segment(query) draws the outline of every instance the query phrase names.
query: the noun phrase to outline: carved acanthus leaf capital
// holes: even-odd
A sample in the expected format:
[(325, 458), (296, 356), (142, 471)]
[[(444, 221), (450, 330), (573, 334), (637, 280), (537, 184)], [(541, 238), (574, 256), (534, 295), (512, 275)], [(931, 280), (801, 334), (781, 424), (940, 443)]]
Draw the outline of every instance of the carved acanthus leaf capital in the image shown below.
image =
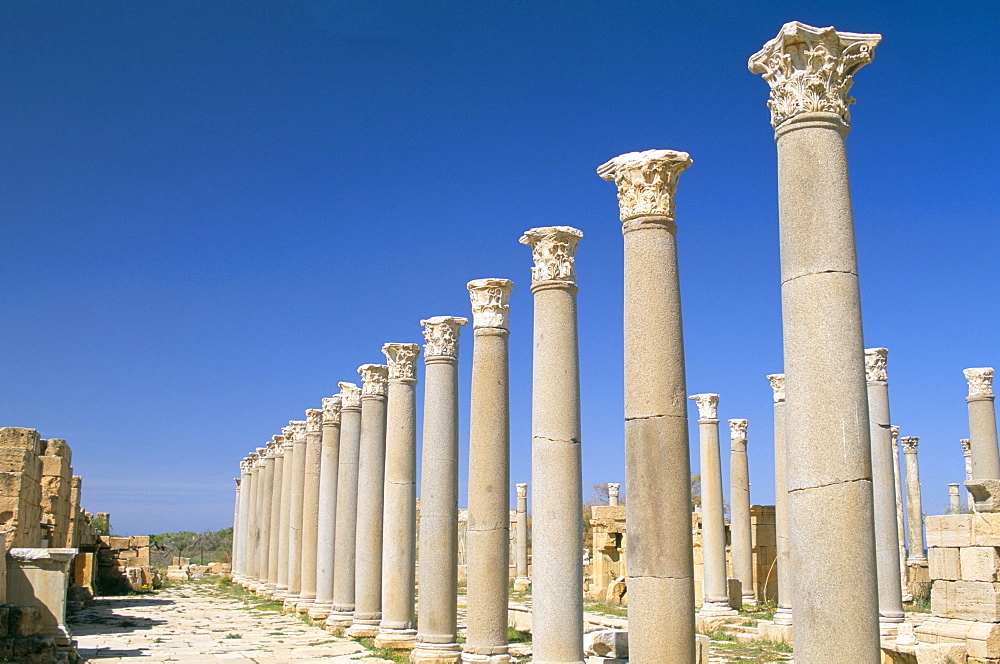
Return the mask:
[(832, 27), (817, 28), (794, 21), (785, 24), (775, 38), (766, 43), (762, 49), (750, 57), (748, 64), (751, 73), (762, 74), (772, 90), (768, 103), (772, 126), (776, 128), (784, 121), (802, 113), (823, 112), (838, 114), (848, 125), (850, 121), (849, 105), (856, 101), (847, 94), (853, 84), (853, 75), (862, 67), (872, 61), (874, 50), (882, 35), (839, 32)]
[(289, 426), (291, 430), (291, 437), (293, 443), (305, 442), (305, 437), (307, 422), (303, 420), (294, 420), (289, 422)]
[(971, 456), (971, 444), (970, 439), (960, 439), (960, 443), (962, 447), (964, 456)]
[(255, 464), (255, 467), (259, 469), (262, 468), (267, 457), (267, 447), (262, 447), (256, 449), (257, 457)]
[(509, 300), (514, 284), (511, 280), (499, 278), (484, 278), (468, 282), (467, 287), (469, 291), (473, 315), (473, 328), (491, 328), (508, 329), (509, 321)]
[(736, 442), (741, 442), (745, 444), (747, 440), (747, 432), (749, 421), (746, 419), (730, 419), (729, 422), (731, 441)]
[(615, 182), (617, 187), (621, 222), (632, 219), (645, 216), (660, 216), (675, 219), (675, 195), (679, 175), (694, 163), (688, 153), (670, 150), (649, 150), (641, 152), (630, 152), (612, 159), (598, 167), (597, 172), (602, 179)]
[(904, 453), (916, 453), (918, 447), (919, 437), (903, 437), (899, 439), (903, 447)]
[(712, 393), (703, 393), (689, 396), (689, 399), (694, 400), (698, 408), (700, 420), (713, 420), (717, 419), (717, 408), (719, 401), (720, 395)]
[(389, 380), (400, 379), (416, 379), (417, 359), (420, 353), (420, 345), (412, 343), (385, 343), (381, 350), (387, 359), (388, 369), (388, 376)]
[(620, 483), (607, 483), (609, 498), (618, 498), (620, 493)]
[(772, 388), (774, 403), (781, 403), (785, 401), (785, 377), (783, 373), (779, 374), (772, 374), (766, 376)]
[(992, 385), (994, 374), (994, 368), (990, 367), (983, 367), (981, 368), (968, 368), (963, 371), (965, 377), (968, 382), (969, 392), (968, 396), (973, 398), (993, 396)]
[(518, 499), (519, 498), (525, 498), (527, 495), (527, 483), (517, 483), (515, 486)]
[(273, 435), (272, 438), (274, 450), (275, 455), (283, 455), (285, 451), (285, 437), (282, 435)]
[(898, 451), (898, 444), (900, 427), (896, 425), (890, 425), (891, 441), (894, 449)]
[(865, 360), (866, 376), (867, 382), (883, 382), (887, 381), (886, 365), (887, 359), (888, 349), (884, 348), (871, 348), (865, 350)]
[(532, 248), (532, 257), (535, 264), (532, 270), (532, 282), (556, 281), (575, 282), (575, 254), (578, 242), (584, 236), (581, 230), (567, 226), (554, 226), (528, 229), (518, 241)]
[(356, 384), (347, 382), (339, 382), (341, 402), (342, 409), (360, 409), (361, 403), (360, 404), (362, 390)]
[(387, 396), (388, 366), (379, 364), (366, 364), (359, 367), (357, 371), (361, 375), (362, 381), (361, 396)]
[(460, 328), (468, 323), (468, 319), (463, 317), (441, 316), (436, 316), (419, 322), (423, 327), (423, 333), (425, 341), (424, 350), (425, 360), (431, 357), (443, 357), (458, 358), (458, 343)]
[(331, 397), (324, 397), (321, 402), (323, 414), (323, 424), (339, 425), (341, 420), (341, 408), (342, 396), (338, 394)]
[(285, 452), (288, 452), (291, 448), (293, 444), (293, 439), (294, 429), (290, 426), (286, 426), (281, 429), (282, 433), (283, 443), (283, 448)]
[(308, 409), (305, 411), (306, 417), (306, 422), (305, 431), (308, 433), (319, 433), (321, 429), (323, 411), (320, 409)]

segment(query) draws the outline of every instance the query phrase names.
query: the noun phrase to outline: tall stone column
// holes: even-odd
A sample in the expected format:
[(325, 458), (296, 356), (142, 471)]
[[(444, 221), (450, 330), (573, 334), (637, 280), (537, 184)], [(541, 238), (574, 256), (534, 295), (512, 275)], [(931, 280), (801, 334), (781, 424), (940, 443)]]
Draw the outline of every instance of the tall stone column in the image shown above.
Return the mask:
[(250, 476), (249, 457), (244, 457), (240, 463), (241, 475), (237, 522), (234, 534), (234, 567), (235, 571), (233, 580), (235, 584), (242, 586), (246, 577), (246, 553), (248, 506), (250, 490)]
[(294, 612), (300, 597), (302, 586), (302, 549), (303, 503), (306, 457), (306, 421), (290, 421), (292, 440), (292, 466), (290, 478), (288, 536), (288, 592), (284, 599), (283, 610), (287, 612)]
[(531, 247), (533, 262), (531, 288), (534, 299), (532, 390), (532, 470), (533, 510), (532, 643), (533, 661), (537, 664), (576, 663), (583, 661), (582, 521), (580, 515), (582, 484), (579, 369), (575, 271), (575, 254), (582, 232), (567, 225), (529, 229), (519, 241)]
[(736, 615), (736, 611), (729, 606), (726, 555), (726, 541), (720, 448), (717, 410), (719, 394), (705, 393), (688, 397), (696, 402), (699, 414), (702, 532), (702, 548), (704, 564), (703, 599), (699, 614), (705, 618)]
[(460, 328), (469, 321), (462, 317), (438, 316), (422, 321), (424, 339), (425, 385), (422, 450), (420, 528), (420, 596), (418, 622), (419, 628), (410, 661), (415, 664), (447, 664), (460, 661), (461, 647), (457, 640), (458, 498), (458, 365)]
[(411, 651), (415, 645), (416, 488), (416, 365), (420, 350), (419, 345), (410, 343), (386, 343), (381, 350), (386, 355), (388, 368), (388, 390), (383, 518), (384, 539), (382, 561), (382, 615), (375, 643), (381, 647)]
[(906, 475), (907, 520), (908, 530), (909, 555), (907, 560), (907, 564), (926, 564), (927, 560), (925, 550), (921, 493), (917, 455), (919, 437), (904, 437), (900, 439), (903, 446)]
[(334, 631), (347, 627), (352, 623), (355, 606), (356, 551), (356, 536), (359, 476), (359, 457), (361, 430), (361, 390), (354, 383), (340, 382), (341, 412), (340, 451), (337, 491), (334, 566), (334, 592), (333, 607), (325, 623), (326, 627)]
[[(748, 62), (751, 72), (763, 74), (771, 89), (769, 106), (777, 144), (782, 305), (786, 402), (788, 507), (794, 607), (796, 659), (805, 662), (877, 662), (880, 656), (871, 459), (860, 298), (845, 141), (849, 128), (848, 105), (855, 100), (847, 96), (855, 72), (870, 61), (881, 35), (847, 33), (790, 22)], [(817, 564), (817, 551), (823, 558), (831, 564)]]
[(772, 389), (773, 402), (775, 487), (775, 514), (776, 554), (778, 589), (777, 605), (773, 621), (777, 625), (792, 626), (792, 577), (788, 523), (785, 428), (785, 405), (784, 374), (772, 374), (767, 376)]
[(949, 491), (949, 513), (953, 514), (957, 514), (961, 513), (961, 500), (959, 490), (959, 483), (948, 483)]
[(692, 162), (688, 153), (662, 150), (624, 154), (598, 167), (599, 176), (616, 182), (624, 242), (625, 479), (627, 483), (629, 634), (630, 656), (638, 662), (690, 664), (695, 658), (695, 615), (678, 607), (695, 607), (691, 523), (690, 468), (683, 341), (676, 243), (675, 196), (678, 177)]
[(250, 586), (255, 582), (254, 575), (256, 564), (255, 553), (256, 525), (256, 506), (258, 467), (257, 468), (258, 452), (253, 450), (246, 459), (247, 478), (246, 491), (246, 525), (243, 536), (243, 577), (240, 585), (245, 589), (249, 590)]
[(619, 506), (619, 499), (620, 483), (608, 483), (608, 488), (609, 506)]
[(366, 364), (358, 368), (362, 378), (361, 438), (360, 442), (356, 545), (355, 608), (352, 624), (346, 633), (352, 638), (377, 636), (382, 613), (382, 582), (383, 516), (387, 414), (386, 410), (388, 369), (386, 365)]
[(742, 584), (742, 604), (752, 606), (757, 604), (754, 583), (752, 541), (750, 488), (747, 452), (747, 437), (748, 419), (729, 419), (731, 441), (730, 458), (730, 481), (731, 489), (730, 498), (731, 520), (731, 553), (733, 574)]
[(291, 504), (291, 490), (295, 451), (293, 436), (294, 430), (292, 426), (282, 427), (284, 453), (280, 497), (280, 538), (278, 554), (278, 568), (277, 583), (273, 598), (277, 601), (283, 601), (289, 595), (289, 543), (291, 536), (290, 514)]
[(897, 522), (892, 438), (886, 367), (888, 350), (884, 348), (865, 349), (865, 361), (870, 429), (871, 461), (873, 488), (876, 557), (880, 622), (886, 624), (902, 622), (904, 618), (900, 580)]
[(282, 530), (281, 515), (281, 483), (283, 479), (284, 457), (285, 449), (283, 435), (274, 435), (272, 454), (274, 458), (274, 470), (272, 487), (268, 497), (271, 523), (269, 531), (268, 548), (269, 552), (268, 557), (267, 583), (262, 593), (264, 597), (273, 598), (276, 592), (280, 550), (282, 541), (281, 534)]
[(316, 598), (308, 613), (310, 621), (314, 623), (324, 622), (332, 610), (334, 598), (334, 581), (336, 513), (340, 451), (341, 411), (341, 395), (334, 396), (322, 399), (322, 434), (320, 470), (316, 565)]
[[(963, 450), (965, 473), (965, 481), (967, 482), (972, 479), (971, 443), (969, 439), (961, 439), (960, 442)], [(970, 491), (966, 489), (966, 501), (967, 507), (970, 513), (975, 511), (975, 506), (974, 499)]]
[(316, 598), (317, 559), (320, 475), (322, 452), (322, 409), (306, 409), (305, 437), (306, 441), (304, 464), (303, 487), (302, 539), (301, 548), (301, 588), (295, 610), (298, 615), (307, 614)]
[(965, 369), (963, 373), (968, 381), (969, 393), (966, 399), (968, 404), (972, 467), (973, 478), (977, 480), (984, 479), (1000, 479), (1000, 448), (998, 448), (998, 437), (992, 383), (995, 370), (991, 367)]
[(266, 493), (265, 481), (266, 475), (266, 460), (268, 452), (267, 447), (257, 448), (257, 458), (255, 476), (256, 489), (254, 498), (255, 502), (254, 509), (255, 514), (254, 523), (255, 527), (253, 535), (252, 584), (247, 588), (251, 592), (256, 593), (262, 585), (266, 584), (266, 568), (261, 568), (262, 551), (267, 545), (266, 532), (264, 528), (264, 509)]
[(468, 282), (473, 315), (474, 339), (470, 400), (468, 498), (466, 546), (467, 574), (467, 638), (461, 661), (472, 663), (507, 664), (510, 660), (507, 641), (509, 562), (509, 461), (510, 450), (509, 417), (508, 303), (514, 283), (506, 279), (487, 278)]
[(516, 568), (516, 577), (514, 581), (514, 589), (520, 593), (530, 588), (530, 580), (528, 574), (528, 535), (527, 512), (527, 483), (519, 483), (515, 485), (516, 491), (516, 554), (515, 558)]
[(903, 508), (902, 479), (899, 457), (899, 426), (890, 426), (894, 467), (896, 511), (900, 573), (902, 596), (903, 602), (913, 602), (913, 596), (908, 592), (909, 582), (909, 570), (906, 564), (906, 536), (904, 527)]

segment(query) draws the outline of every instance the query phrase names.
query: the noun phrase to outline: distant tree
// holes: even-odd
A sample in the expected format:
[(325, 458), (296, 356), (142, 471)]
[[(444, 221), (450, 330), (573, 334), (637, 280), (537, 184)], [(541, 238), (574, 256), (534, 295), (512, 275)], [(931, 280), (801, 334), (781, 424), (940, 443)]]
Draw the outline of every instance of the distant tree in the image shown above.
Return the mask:
[(102, 516), (94, 518), (91, 524), (98, 534), (104, 536), (109, 536), (111, 533), (111, 527), (107, 518)]

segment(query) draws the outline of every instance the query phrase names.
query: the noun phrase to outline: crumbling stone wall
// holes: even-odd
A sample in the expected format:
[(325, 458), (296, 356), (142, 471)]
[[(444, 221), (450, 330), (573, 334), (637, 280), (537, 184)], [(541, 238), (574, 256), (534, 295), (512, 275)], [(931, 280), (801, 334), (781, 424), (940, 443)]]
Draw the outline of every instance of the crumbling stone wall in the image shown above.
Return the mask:
[(42, 542), (42, 498), (41, 486), (43, 445), (37, 430), (18, 427), (2, 427), (0, 431), (0, 525), (8, 534), (6, 541), (6, 550), (15, 547), (39, 547)]
[(43, 527), (47, 532), (43, 532), (43, 546), (48, 539), (47, 546), (55, 548), (71, 547), (70, 531), (71, 517), (71, 486), (72, 480), (71, 449), (64, 439), (50, 439), (42, 442), (45, 446), (44, 455), (40, 457), (41, 465), (41, 500)]

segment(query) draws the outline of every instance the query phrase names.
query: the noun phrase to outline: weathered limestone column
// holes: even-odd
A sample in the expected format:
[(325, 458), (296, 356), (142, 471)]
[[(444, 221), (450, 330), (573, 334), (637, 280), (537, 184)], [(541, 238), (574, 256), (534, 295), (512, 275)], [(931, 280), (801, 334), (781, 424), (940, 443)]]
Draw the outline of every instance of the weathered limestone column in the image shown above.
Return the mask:
[(424, 339), (425, 385), (422, 449), (420, 527), (420, 596), (418, 622), (419, 628), (410, 661), (416, 664), (449, 664), (461, 660), (461, 647), (457, 640), (458, 496), (458, 365), (460, 328), (469, 322), (463, 317), (437, 316), (422, 321)]
[(736, 615), (736, 611), (729, 606), (726, 555), (726, 539), (724, 515), (724, 504), (717, 409), (719, 394), (706, 393), (689, 396), (697, 404), (699, 415), (702, 529), (702, 548), (704, 564), (703, 601), (698, 613), (705, 618)]
[(692, 162), (688, 154), (663, 149), (622, 155), (598, 167), (598, 175), (616, 183), (624, 242), (625, 479), (627, 483), (629, 634), (629, 654), (637, 663), (689, 664), (695, 660), (695, 615), (682, 607), (694, 607), (693, 548), (691, 525), (690, 469), (683, 341), (674, 216), (677, 179)]
[(346, 633), (352, 638), (377, 636), (381, 617), (384, 489), (387, 415), (386, 410), (388, 371), (387, 365), (367, 364), (358, 368), (362, 378), (361, 437), (359, 455), (359, 473), (357, 515), (355, 588), (355, 609), (352, 624)]
[(730, 498), (731, 520), (731, 553), (733, 574), (742, 584), (742, 604), (752, 606), (757, 604), (754, 583), (752, 541), (750, 488), (747, 452), (747, 437), (748, 419), (729, 419), (731, 441), (730, 458), (730, 481), (731, 489)]
[(293, 439), (293, 429), (290, 425), (281, 429), (284, 442), (284, 460), (282, 474), (280, 497), (280, 538), (278, 556), (278, 570), (277, 583), (273, 598), (277, 601), (283, 601), (288, 596), (289, 584), (289, 542), (291, 535), (290, 517), (292, 476), (293, 472), (295, 449)]
[(608, 483), (609, 506), (619, 506), (619, 499), (620, 483)]
[(904, 527), (903, 510), (902, 478), (899, 459), (899, 426), (890, 426), (894, 467), (896, 511), (900, 574), (902, 595), (903, 602), (913, 602), (913, 596), (908, 592), (909, 578), (909, 571), (906, 562), (906, 536)]
[(288, 534), (288, 591), (283, 604), (283, 611), (294, 612), (302, 590), (302, 550), (303, 498), (306, 458), (306, 421), (290, 421), (289, 424), (292, 429), (292, 465), (290, 481)]
[(926, 564), (926, 560), (923, 526), (923, 518), (917, 452), (919, 437), (904, 437), (900, 439), (903, 446), (906, 474), (906, 490), (909, 554), (907, 564)]
[(274, 458), (273, 480), (271, 490), (267, 498), (270, 504), (269, 508), (271, 521), (269, 531), (268, 548), (269, 552), (268, 559), (267, 582), (262, 594), (268, 598), (273, 598), (276, 594), (282, 531), (281, 514), (281, 484), (284, 473), (284, 457), (285, 451), (284, 438), (281, 434), (273, 436), (272, 454)]
[(339, 630), (352, 624), (355, 605), (356, 553), (356, 536), (359, 474), (359, 454), (361, 430), (361, 391), (354, 383), (340, 382), (341, 412), (340, 451), (337, 492), (334, 565), (334, 592), (333, 607), (324, 625), (332, 630)]
[(415, 645), (416, 487), (416, 364), (420, 352), (419, 345), (411, 343), (385, 343), (382, 348), (388, 367), (388, 396), (385, 453), (385, 471), (383, 521), (382, 584), (382, 615), (375, 641), (379, 647), (412, 651)]
[(245, 527), (241, 536), (242, 548), (243, 569), (240, 585), (247, 590), (254, 581), (252, 574), (255, 566), (254, 557), (254, 541), (256, 525), (256, 501), (257, 489), (256, 485), (257, 459), (257, 452), (253, 451), (245, 458), (246, 478), (244, 487), (245, 491)]
[(977, 480), (982, 479), (1000, 479), (1000, 448), (998, 448), (998, 437), (992, 383), (995, 370), (991, 367), (965, 369), (963, 373), (968, 381), (969, 393), (966, 399), (968, 404), (972, 467), (973, 478)]
[(234, 560), (236, 572), (234, 576), (234, 583), (242, 587), (246, 579), (246, 555), (249, 495), (251, 491), (250, 480), (250, 457), (244, 457), (240, 463), (241, 478), (240, 485), (238, 523), (234, 536)]
[(516, 591), (522, 592), (530, 587), (530, 579), (528, 575), (528, 536), (527, 513), (527, 483), (519, 483), (515, 485), (516, 491), (516, 553), (515, 557), (516, 571), (516, 577), (514, 581), (514, 587)]
[(949, 491), (949, 513), (954, 514), (961, 514), (961, 502), (958, 483), (948, 483)]
[[(777, 145), (783, 329), (786, 402), (788, 508), (795, 625), (796, 659), (803, 662), (879, 662), (880, 655), (870, 444), (859, 289), (845, 140), (849, 130), (848, 93), (855, 72), (870, 61), (881, 35), (847, 33), (790, 22), (748, 62), (751, 72), (763, 74), (771, 89), (770, 110)], [(828, 564), (816, 564), (817, 551)]]
[(533, 498), (532, 651), (535, 664), (574, 663), (583, 661), (582, 521), (579, 514), (582, 501), (582, 479), (579, 370), (575, 270), (575, 254), (582, 232), (567, 225), (529, 229), (519, 241), (531, 247), (533, 261), (531, 289), (534, 299), (532, 390), (532, 484)]
[[(962, 447), (965, 465), (965, 482), (972, 480), (972, 477), (971, 443), (969, 439), (961, 439), (960, 443)], [(975, 511), (975, 506), (974, 499), (971, 492), (967, 488), (966, 493), (966, 498), (967, 507), (970, 513)]]
[(307, 614), (316, 598), (317, 560), (320, 474), (322, 453), (322, 409), (306, 409), (306, 417), (305, 438), (306, 442), (304, 463), (301, 559), (301, 588), (295, 610), (298, 615)]
[(257, 448), (257, 456), (255, 473), (254, 477), (256, 486), (254, 498), (254, 516), (253, 547), (251, 562), (252, 582), (248, 588), (250, 592), (256, 593), (259, 587), (266, 582), (266, 569), (260, 569), (260, 552), (262, 547), (266, 547), (267, 543), (264, 538), (263, 521), (263, 510), (265, 494), (265, 460), (267, 451), (267, 447)]
[(334, 559), (338, 478), (338, 470), (340, 454), (341, 406), (341, 395), (334, 396), (322, 399), (322, 433), (317, 536), (316, 575), (316, 598), (308, 613), (310, 621), (314, 623), (324, 622), (332, 610), (334, 598)]
[(900, 580), (897, 521), (896, 508), (892, 438), (886, 367), (888, 348), (871, 348), (865, 350), (865, 360), (870, 430), (871, 460), (873, 489), (876, 557), (880, 622), (886, 624), (902, 622), (904, 618)]
[(507, 640), (509, 561), (509, 386), (508, 331), (509, 299), (514, 283), (506, 279), (487, 278), (468, 282), (473, 315), (474, 340), (470, 397), (470, 429), (466, 549), (467, 571), (467, 640), (462, 652), (462, 661), (472, 663), (507, 664), (510, 660)]
[(772, 389), (773, 397), (775, 487), (775, 509), (776, 555), (778, 587), (777, 605), (773, 621), (776, 625), (789, 626), (793, 625), (792, 614), (792, 580), (788, 526), (785, 428), (785, 405), (784, 374), (772, 374), (767, 376)]
[(274, 483), (275, 457), (275, 448), (276, 442), (272, 440), (267, 445), (267, 450), (264, 455), (263, 481), (262, 486), (260, 528), (260, 541), (257, 553), (258, 584), (255, 591), (258, 595), (266, 596), (268, 575), (270, 567), (270, 543), (272, 531), (272, 516), (271, 507)]

